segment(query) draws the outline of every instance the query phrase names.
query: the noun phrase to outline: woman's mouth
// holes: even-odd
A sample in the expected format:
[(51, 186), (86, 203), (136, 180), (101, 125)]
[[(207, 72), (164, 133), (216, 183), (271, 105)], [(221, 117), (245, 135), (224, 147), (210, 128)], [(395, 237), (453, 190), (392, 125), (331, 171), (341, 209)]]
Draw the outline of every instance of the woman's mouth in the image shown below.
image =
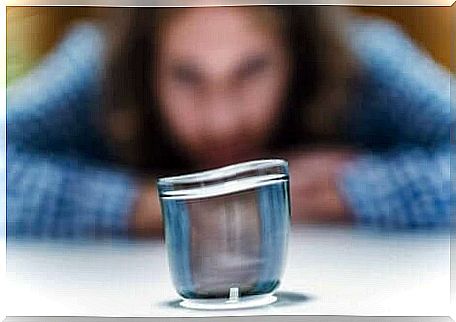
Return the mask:
[(257, 149), (239, 144), (240, 145), (234, 145), (227, 147), (216, 147), (208, 149), (201, 154), (201, 163), (203, 167), (210, 168), (218, 167), (235, 163), (251, 160), (257, 158), (261, 155)]

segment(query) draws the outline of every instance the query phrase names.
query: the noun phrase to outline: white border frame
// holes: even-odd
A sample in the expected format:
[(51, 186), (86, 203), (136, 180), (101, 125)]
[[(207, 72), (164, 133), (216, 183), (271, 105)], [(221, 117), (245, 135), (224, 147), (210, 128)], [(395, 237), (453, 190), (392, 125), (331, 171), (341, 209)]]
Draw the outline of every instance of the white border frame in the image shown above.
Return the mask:
[[(0, 71), (1, 75), (0, 86), (0, 131), (0, 185), (2, 185), (0, 199), (0, 322), (6, 317), (6, 308), (1, 304), (6, 302), (5, 299), (7, 295), (6, 284), (6, 6), (100, 6), (123, 7), (137, 6), (154, 7), (226, 6), (253, 5), (332, 5), (365, 6), (455, 6), (456, 0), (355, 0), (348, 1), (328, 0), (311, 0), (307, 1), (253, 0), (248, 1), (242, 0), (151, 0), (77, 0), (6, 0), (0, 13), (0, 42), (5, 45), (0, 47)], [(454, 272), (456, 259), (454, 252), (456, 239), (454, 231), (452, 231), (450, 247), (450, 284), (451, 310), (448, 317), (431, 318), (429, 317), (419, 318), (419, 321), (449, 321), (451, 318), (456, 319), (456, 305), (455, 276)], [(452, 67), (456, 67), (456, 8), (455, 8), (452, 28), (454, 37), (451, 46)], [(315, 321), (327, 321), (329, 317), (306, 317), (298, 320)], [(85, 318), (56, 318), (55, 321), (81, 321)], [(451, 91), (451, 105), (456, 107), (456, 91)], [(354, 315), (348, 319), (340, 316), (340, 321), (361, 321)], [(30, 318), (8, 318), (7, 321), (30, 321)], [(295, 321), (295, 317), (276, 317), (277, 319)], [(265, 319), (272, 321), (273, 317), (259, 317), (253, 319), (258, 321)], [(378, 318), (363, 318), (362, 321), (371, 322)], [(400, 321), (418, 321), (405, 317)], [(33, 319), (33, 321), (43, 321), (43, 317)], [(386, 317), (385, 321), (392, 321), (393, 317)], [(222, 321), (220, 318), (208, 318), (212, 320)], [(92, 321), (101, 321), (98, 319), (87, 318)], [(330, 320), (336, 322), (334, 315)], [(159, 321), (155, 318), (147, 321)], [(127, 321), (122, 318), (117, 321)], [(456, 132), (451, 134), (456, 137)], [(456, 84), (451, 84), (453, 88)], [(45, 319), (50, 321), (50, 317)], [(192, 321), (195, 319), (186, 319)]]

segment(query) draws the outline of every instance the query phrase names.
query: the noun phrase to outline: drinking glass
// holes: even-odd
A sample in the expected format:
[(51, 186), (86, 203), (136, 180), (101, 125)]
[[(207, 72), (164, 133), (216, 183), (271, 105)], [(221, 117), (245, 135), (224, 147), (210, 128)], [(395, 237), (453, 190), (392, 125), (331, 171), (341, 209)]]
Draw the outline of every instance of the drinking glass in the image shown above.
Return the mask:
[(180, 304), (185, 307), (199, 309), (226, 309), (259, 306), (273, 303), (277, 298), (272, 294), (279, 286), (285, 264), (291, 215), (290, 210), (288, 164), (285, 160), (275, 159), (251, 161), (196, 173), (158, 179), (158, 188), (165, 231), (165, 238), (169, 267), (175, 288), (183, 300)]

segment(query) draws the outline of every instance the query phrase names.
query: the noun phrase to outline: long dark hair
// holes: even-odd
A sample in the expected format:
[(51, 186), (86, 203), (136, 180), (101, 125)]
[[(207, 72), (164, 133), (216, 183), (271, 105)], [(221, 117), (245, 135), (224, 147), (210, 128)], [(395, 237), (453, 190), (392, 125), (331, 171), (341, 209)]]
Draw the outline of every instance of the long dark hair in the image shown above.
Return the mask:
[[(154, 91), (155, 86), (153, 74), (155, 70), (154, 58), (157, 51), (157, 37), (162, 23), (171, 11), (184, 10), (179, 8), (124, 8), (115, 10), (115, 16), (108, 28), (110, 48), (105, 73), (105, 129), (113, 150), (122, 162), (140, 171), (170, 173), (192, 168), (191, 162), (184, 154), (180, 153), (172, 132), (161, 118)], [(262, 6), (262, 10), (266, 9), (278, 15), (283, 27), (284, 35), (288, 42), (294, 59), (293, 76), (288, 96), (279, 125), (271, 136), (269, 147), (274, 152), (286, 147), (321, 142), (334, 142), (340, 139), (340, 126), (343, 122), (344, 111), (355, 72), (355, 66), (345, 40), (345, 19), (347, 13), (340, 7), (292, 6)]]

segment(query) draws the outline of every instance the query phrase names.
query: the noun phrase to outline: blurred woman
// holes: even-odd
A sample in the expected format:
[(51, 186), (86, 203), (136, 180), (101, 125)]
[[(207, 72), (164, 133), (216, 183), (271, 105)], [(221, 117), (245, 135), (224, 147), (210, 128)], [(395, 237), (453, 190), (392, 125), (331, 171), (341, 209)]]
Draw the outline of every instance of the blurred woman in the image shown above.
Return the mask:
[(255, 7), (169, 8), (121, 9), (117, 14), (123, 15), (105, 28), (92, 23), (76, 26), (59, 47), (38, 69), (8, 89), (7, 207), (9, 235), (66, 236), (113, 234), (160, 234), (162, 220), (154, 181), (159, 176), (195, 171), (258, 158), (279, 157), (287, 159), (290, 165), (292, 211), (295, 222), (363, 223), (391, 227), (422, 227), (449, 226), (452, 187), (449, 173), (450, 129), (454, 122), (450, 110), (450, 75), (416, 47), (397, 27), (381, 22), (352, 17), (340, 8), (318, 7)]

